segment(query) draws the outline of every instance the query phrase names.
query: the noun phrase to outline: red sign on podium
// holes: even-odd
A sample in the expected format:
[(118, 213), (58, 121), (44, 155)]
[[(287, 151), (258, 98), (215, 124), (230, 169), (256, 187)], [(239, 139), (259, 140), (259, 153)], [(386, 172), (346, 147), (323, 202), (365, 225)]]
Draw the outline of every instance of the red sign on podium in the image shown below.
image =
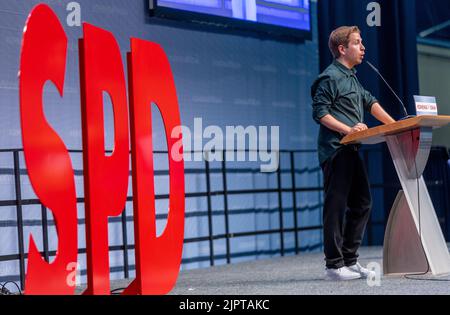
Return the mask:
[[(175, 159), (169, 154), (170, 192), (167, 225), (162, 235), (156, 237), (156, 227), (151, 112), (151, 103), (156, 103), (164, 122), (168, 152), (172, 152), (175, 143), (180, 143), (182, 135), (173, 138), (171, 130), (181, 125), (175, 86), (171, 69), (166, 55), (160, 46), (154, 43), (132, 38), (128, 61), (130, 120), (128, 114), (127, 89), (119, 47), (113, 35), (109, 32), (85, 22), (83, 29), (84, 37), (79, 41), (84, 180), (86, 220), (86, 242), (88, 287), (84, 294), (110, 294), (108, 234), (108, 217), (120, 215), (125, 207), (128, 187), (129, 161), (129, 120), (131, 132), (131, 151), (134, 219), (135, 233), (136, 278), (123, 294), (166, 294), (174, 287), (179, 272), (184, 236), (184, 159)], [(63, 97), (67, 47), (67, 37), (56, 15), (47, 5), (40, 4), (33, 9), (26, 23), (23, 36), (19, 77), (22, 138), (26, 165), (32, 187), (42, 203), (54, 214), (59, 246), (53, 263), (44, 262), (31, 235), (25, 289), (26, 294), (74, 294), (76, 285), (71, 280), (72, 267), (77, 261), (78, 246), (76, 197), (73, 168), (67, 148), (59, 136), (48, 123), (44, 114), (42, 100), (44, 84), (51, 80)], [(112, 155), (106, 156), (104, 147), (103, 92), (107, 92), (111, 97), (114, 116), (114, 149)], [(178, 153), (182, 156), (182, 146)]]

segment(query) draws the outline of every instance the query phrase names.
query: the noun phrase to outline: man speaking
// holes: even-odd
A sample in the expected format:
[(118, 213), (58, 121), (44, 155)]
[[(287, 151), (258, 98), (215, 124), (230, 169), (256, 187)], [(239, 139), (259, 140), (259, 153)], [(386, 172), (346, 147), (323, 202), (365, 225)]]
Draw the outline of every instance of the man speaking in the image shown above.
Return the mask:
[(355, 66), (361, 64), (364, 58), (365, 50), (359, 29), (355, 26), (344, 26), (332, 31), (329, 40), (329, 48), (334, 57), (332, 64), (316, 79), (311, 88), (313, 115), (314, 120), (321, 125), (318, 138), (318, 148), (319, 160), (324, 176), (324, 202), (323, 217), (324, 249), (326, 265), (325, 279), (330, 280), (349, 280), (369, 277), (372, 273), (357, 262), (359, 249), (370, 214), (372, 202), (367, 174), (363, 162), (358, 153), (359, 145), (341, 145), (340, 141), (346, 135), (368, 129), (364, 122), (364, 111), (371, 113), (376, 119), (385, 124), (394, 122), (393, 118), (385, 112), (376, 99), (362, 87), (356, 76)]

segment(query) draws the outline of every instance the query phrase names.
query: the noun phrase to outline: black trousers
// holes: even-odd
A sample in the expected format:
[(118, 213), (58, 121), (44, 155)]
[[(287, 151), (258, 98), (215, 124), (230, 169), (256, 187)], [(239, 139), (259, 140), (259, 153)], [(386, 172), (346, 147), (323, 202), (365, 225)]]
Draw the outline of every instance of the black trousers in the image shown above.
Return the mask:
[(324, 190), (325, 194), (323, 216), (324, 249), (326, 264), (326, 268), (339, 268), (353, 265), (357, 262), (358, 254), (357, 252), (361, 244), (366, 226), (370, 215), (372, 203), (368, 178), (364, 164), (356, 149), (350, 145), (340, 149), (322, 165), (324, 176)]

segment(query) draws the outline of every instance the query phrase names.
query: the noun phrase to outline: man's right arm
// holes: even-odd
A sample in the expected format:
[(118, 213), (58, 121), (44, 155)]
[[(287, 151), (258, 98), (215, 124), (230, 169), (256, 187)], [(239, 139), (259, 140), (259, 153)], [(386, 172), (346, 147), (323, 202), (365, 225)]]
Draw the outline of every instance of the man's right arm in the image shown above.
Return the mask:
[(350, 127), (339, 121), (332, 116), (333, 115), (327, 114), (329, 115), (326, 115), (320, 119), (320, 123), (326, 127), (341, 134), (346, 135), (361, 131), (368, 129), (368, 128), (365, 124), (359, 123), (353, 127)]
[(360, 131), (367, 129), (366, 125), (361, 123), (356, 125), (352, 128), (339, 121), (331, 115), (329, 110), (332, 105), (337, 92), (336, 82), (332, 80), (327, 76), (319, 81), (316, 81), (312, 88), (313, 108), (313, 117), (316, 122), (323, 125), (329, 129), (337, 132), (344, 135)]

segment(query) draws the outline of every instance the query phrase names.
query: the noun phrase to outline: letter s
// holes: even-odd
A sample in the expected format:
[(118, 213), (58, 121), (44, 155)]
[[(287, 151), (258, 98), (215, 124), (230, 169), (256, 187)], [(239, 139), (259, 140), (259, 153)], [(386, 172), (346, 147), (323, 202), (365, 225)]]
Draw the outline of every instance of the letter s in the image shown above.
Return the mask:
[(20, 107), (22, 138), (25, 160), (31, 185), (41, 202), (52, 211), (55, 221), (58, 238), (58, 245), (55, 260), (49, 264), (41, 256), (31, 234), (30, 239), (28, 265), (25, 283), (26, 294), (73, 294), (76, 288), (68, 284), (66, 280), (69, 273), (66, 268), (68, 264), (77, 261), (77, 213), (74, 174), (70, 157), (66, 147), (61, 139), (48, 123), (44, 115), (42, 100), (44, 84), (49, 80), (56, 86), (62, 97), (63, 93), (67, 47), (67, 37), (57, 17), (49, 6), (40, 4), (33, 9), (28, 19), (24, 30), (21, 54), (19, 80)]

